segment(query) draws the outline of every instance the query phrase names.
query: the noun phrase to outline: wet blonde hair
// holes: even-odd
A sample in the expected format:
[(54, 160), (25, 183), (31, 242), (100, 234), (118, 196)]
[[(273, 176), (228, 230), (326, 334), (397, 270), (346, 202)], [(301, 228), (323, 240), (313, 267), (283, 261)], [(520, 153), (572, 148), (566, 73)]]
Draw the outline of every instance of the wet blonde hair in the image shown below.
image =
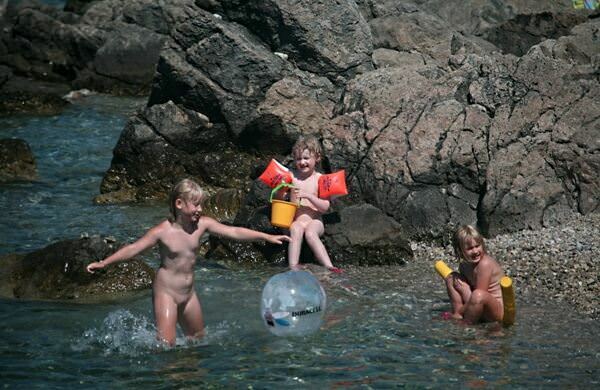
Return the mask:
[(310, 136), (306, 137), (302, 136), (301, 135), (295, 143), (292, 148), (292, 156), (295, 158), (303, 153), (304, 150), (308, 150), (312, 154), (314, 155), (316, 160), (319, 161), (321, 157), (322, 153), (322, 149), (320, 143), (314, 136)]
[(188, 179), (183, 179), (176, 184), (171, 191), (169, 198), (169, 205), (171, 214), (173, 218), (176, 218), (176, 203), (177, 199), (181, 199), (187, 202), (191, 201), (192, 202), (202, 201), (204, 197), (204, 193), (201, 187), (197, 183), (192, 180)]
[(471, 225), (464, 225), (459, 227), (455, 233), (453, 239), (453, 247), (455, 255), (461, 260), (467, 259), (463, 251), (463, 247), (464, 243), (468, 240), (474, 240), (478, 244), (482, 246), (483, 254), (488, 253), (484, 242), (484, 238), (481, 234), (476, 228)]

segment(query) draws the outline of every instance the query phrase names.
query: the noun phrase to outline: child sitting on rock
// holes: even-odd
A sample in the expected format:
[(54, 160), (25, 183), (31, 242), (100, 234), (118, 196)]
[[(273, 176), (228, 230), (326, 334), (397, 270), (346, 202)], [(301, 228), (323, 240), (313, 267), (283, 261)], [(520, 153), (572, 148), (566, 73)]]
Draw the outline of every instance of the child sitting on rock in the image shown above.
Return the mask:
[(290, 269), (298, 269), (300, 253), (303, 239), (307, 242), (317, 260), (330, 271), (336, 273), (342, 273), (341, 269), (334, 267), (325, 247), (320, 238), (324, 233), (324, 224), (321, 216), (330, 208), (330, 200), (319, 198), (318, 193), (318, 185), (321, 174), (314, 169), (321, 158), (321, 147), (317, 139), (313, 137), (300, 137), (292, 148), (292, 154), (295, 164), (292, 183), (294, 187), (291, 191), (290, 201), (299, 204), (290, 229), (291, 240), (288, 247), (288, 261)]

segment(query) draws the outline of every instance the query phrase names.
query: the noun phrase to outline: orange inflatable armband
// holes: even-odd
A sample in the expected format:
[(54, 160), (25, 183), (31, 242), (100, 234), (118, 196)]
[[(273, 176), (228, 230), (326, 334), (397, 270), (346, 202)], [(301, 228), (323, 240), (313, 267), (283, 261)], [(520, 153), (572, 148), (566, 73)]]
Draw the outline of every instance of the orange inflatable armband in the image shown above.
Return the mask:
[(341, 170), (333, 173), (321, 175), (318, 182), (319, 192), (319, 198), (328, 198), (332, 196), (339, 196), (348, 194), (345, 178), (345, 170)]
[(289, 169), (274, 159), (272, 159), (269, 163), (265, 170), (259, 177), (259, 179), (271, 188), (273, 188), (282, 183), (292, 183), (292, 174)]

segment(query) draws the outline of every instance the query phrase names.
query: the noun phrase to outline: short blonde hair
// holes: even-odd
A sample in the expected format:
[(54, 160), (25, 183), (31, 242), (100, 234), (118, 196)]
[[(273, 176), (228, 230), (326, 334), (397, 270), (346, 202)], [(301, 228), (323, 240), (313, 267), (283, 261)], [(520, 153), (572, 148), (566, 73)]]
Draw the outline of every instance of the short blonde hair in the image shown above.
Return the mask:
[(464, 225), (459, 227), (455, 233), (453, 239), (453, 246), (454, 252), (457, 257), (462, 260), (467, 259), (463, 251), (463, 247), (464, 243), (468, 240), (474, 240), (477, 244), (481, 245), (484, 253), (488, 253), (484, 242), (484, 238), (481, 234), (476, 228), (471, 225)]
[(292, 155), (294, 158), (301, 155), (305, 149), (314, 155), (317, 161), (320, 160), (322, 153), (322, 149), (319, 141), (313, 136), (306, 136), (308, 137), (301, 136), (295, 143), (292, 148)]
[(204, 192), (200, 186), (195, 181), (188, 179), (183, 179), (176, 184), (171, 191), (169, 198), (169, 204), (171, 215), (176, 219), (176, 203), (177, 199), (181, 199), (185, 201), (193, 201), (191, 202), (202, 201), (204, 198)]

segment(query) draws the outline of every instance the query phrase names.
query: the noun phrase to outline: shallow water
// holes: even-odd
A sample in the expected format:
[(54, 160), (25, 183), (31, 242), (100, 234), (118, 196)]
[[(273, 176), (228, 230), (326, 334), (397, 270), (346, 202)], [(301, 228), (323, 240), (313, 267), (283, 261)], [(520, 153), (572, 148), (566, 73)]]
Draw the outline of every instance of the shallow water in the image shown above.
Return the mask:
[[(328, 306), (323, 327), (315, 334), (299, 338), (279, 338), (266, 331), (259, 316), (261, 290), (269, 277), (284, 269), (276, 267), (240, 267), (228, 269), (211, 263), (200, 263), (196, 271), (196, 288), (203, 304), (208, 336), (200, 342), (189, 344), (180, 335), (176, 348), (165, 348), (155, 344), (150, 293), (111, 304), (93, 305), (0, 300), (0, 373), (4, 387), (28, 388), (97, 387), (159, 388), (174, 387), (333, 388), (450, 387), (598, 387), (600, 383), (600, 329), (594, 321), (577, 318), (569, 307), (518, 302), (518, 320), (515, 326), (504, 330), (492, 325), (469, 327), (441, 319), (441, 313), (449, 308), (442, 286), (432, 268), (417, 263), (404, 267), (349, 268), (343, 276), (324, 275), (317, 266), (312, 268), (328, 294)], [(128, 116), (143, 100), (96, 96), (87, 98), (57, 116), (0, 118), (0, 137), (21, 137), (29, 143), (38, 162), (39, 180), (32, 183), (23, 182), (0, 185), (0, 204), (2, 211), (0, 254), (31, 251), (58, 240), (89, 234), (108, 234), (129, 242), (163, 217), (167, 210), (162, 204), (100, 206), (92, 204), (104, 172), (109, 168), (113, 148)]]

